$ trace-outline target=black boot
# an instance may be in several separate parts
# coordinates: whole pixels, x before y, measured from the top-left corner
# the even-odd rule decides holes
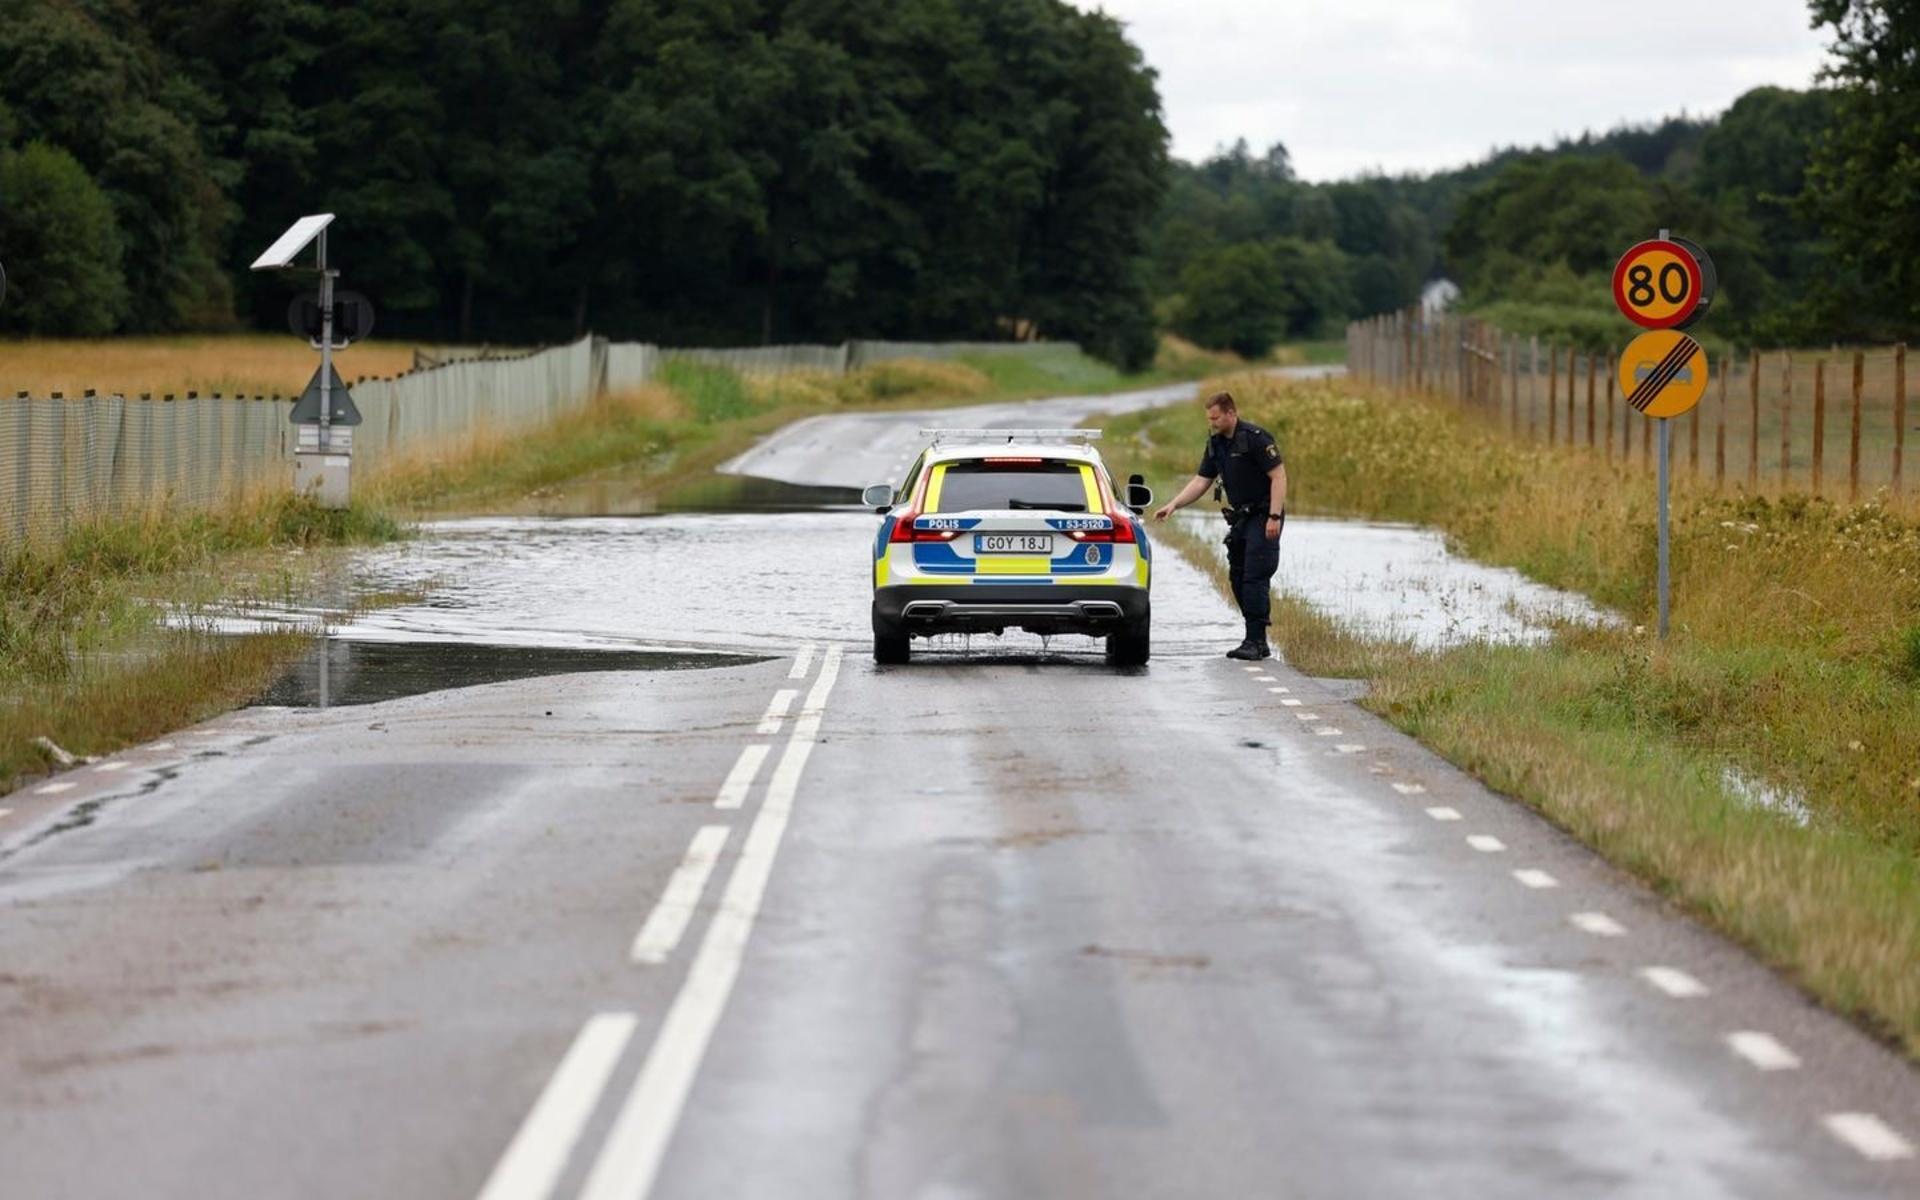
[[[1246,638],[1240,645],[1227,652],[1226,657],[1233,659],[1247,661],[1257,661],[1271,657],[1271,651],[1266,640],[1264,625],[1249,621],[1246,625]]]

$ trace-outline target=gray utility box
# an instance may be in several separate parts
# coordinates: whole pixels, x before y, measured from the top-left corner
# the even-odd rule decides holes
[[[349,506],[352,438],[352,428],[342,426],[328,427],[325,445],[320,442],[321,428],[313,425],[297,426],[298,436],[294,458],[294,491],[299,495],[312,498],[324,508],[343,509]]]

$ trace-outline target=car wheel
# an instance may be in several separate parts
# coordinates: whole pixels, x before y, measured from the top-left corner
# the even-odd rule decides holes
[[[876,633],[873,640],[873,655],[875,662],[883,664],[903,664],[910,661],[911,653],[909,636],[905,634],[887,635]]]
[[[872,613],[873,647],[874,661],[883,664],[906,664],[911,657],[910,636],[899,625],[881,616],[876,605]]]
[[[1139,666],[1147,664],[1150,657],[1150,625],[1143,621],[1108,637],[1107,653],[1109,658],[1116,666]]]

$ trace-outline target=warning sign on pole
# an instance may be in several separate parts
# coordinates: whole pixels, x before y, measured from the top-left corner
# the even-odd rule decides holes
[[[1612,288],[1614,299],[1621,312],[1637,324],[1648,329],[1670,329],[1687,325],[1708,299],[1707,279],[1698,260],[1683,244],[1668,238],[1657,238],[1636,244],[1619,261],[1613,274]]]
[[[1621,391],[1632,408],[1648,417],[1669,418],[1689,412],[1705,394],[1708,378],[1708,359],[1698,342],[1677,330],[1659,330],[1637,336],[1620,356],[1618,368]]]

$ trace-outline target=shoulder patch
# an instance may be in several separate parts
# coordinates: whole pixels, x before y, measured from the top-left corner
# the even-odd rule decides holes
[[[1273,460],[1279,459],[1280,453],[1276,443],[1268,441],[1265,446],[1266,455],[1268,459]]]

